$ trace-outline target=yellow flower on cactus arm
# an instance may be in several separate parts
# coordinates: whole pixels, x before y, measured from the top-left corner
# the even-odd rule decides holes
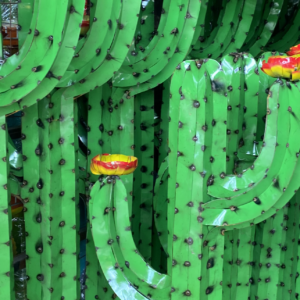
[[[287,52],[287,55],[291,56],[295,55],[299,55],[300,53],[300,44],[296,46],[290,48],[290,51]]]
[[[291,79],[292,81],[300,79],[300,56],[273,56],[269,58],[267,62],[264,60],[262,65],[261,70],[268,75],[276,78],[278,77]]]
[[[90,167],[92,173],[96,175],[126,175],[134,172],[138,165],[138,159],[133,156],[128,156],[120,154],[99,154],[92,159]]]

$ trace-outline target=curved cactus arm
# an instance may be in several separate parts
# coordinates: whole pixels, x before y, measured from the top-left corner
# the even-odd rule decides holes
[[[287,151],[286,146],[289,136],[289,124],[288,101],[285,101],[279,105],[284,109],[278,109],[279,98],[276,96],[280,93],[284,93],[284,88],[278,84],[273,89],[273,96],[269,96],[269,106],[268,108],[271,113],[268,116],[265,134],[265,145],[262,149],[260,154],[251,167],[246,170],[241,176],[231,175],[216,179],[213,186],[209,188],[209,194],[217,198],[230,197],[234,202],[229,205],[232,205],[246,203],[252,200],[259,192],[263,191],[266,184],[270,184],[274,178],[272,178],[280,168],[282,162],[277,163],[278,159],[284,155]],[[271,175],[266,178],[266,170],[270,171]],[[243,197],[242,203],[240,203],[237,199],[241,200],[240,197]],[[276,147],[276,143],[283,146]],[[282,127],[278,125],[282,123]],[[222,187],[219,188],[221,183]]]
[[[8,172],[7,163],[6,163],[8,159],[6,147],[7,147],[7,136],[5,114],[0,117],[1,130],[0,128],[1,149],[0,147],[1,165],[2,174],[1,179],[1,196],[0,207],[2,215],[0,224],[2,232],[1,234],[0,253],[1,253],[0,270],[1,274],[0,283],[2,287],[0,293],[0,297],[4,299],[15,299],[13,287],[14,285],[14,273],[12,269],[11,270],[13,259],[13,250],[11,236],[11,220],[10,197],[10,193],[8,189]]]
[[[47,77],[33,90],[27,95],[23,97],[20,103],[21,108],[28,107],[35,103],[37,99],[41,99],[45,97],[48,93],[50,93],[53,89],[59,82],[58,80],[62,77],[70,63],[71,59],[73,58],[74,52],[78,39],[80,28],[78,25],[82,20],[82,15],[78,13],[68,13],[66,17],[65,26],[61,43],[60,47],[55,60],[48,73],[49,77]],[[81,11],[84,4],[84,0],[71,0],[68,7],[74,7],[76,11]]]
[[[95,69],[104,62],[107,53],[106,49],[109,49],[117,33],[118,27],[117,20],[120,18],[122,5],[119,1],[111,1],[108,5],[97,1],[95,12],[95,18],[90,23],[92,24],[87,34],[86,38],[79,40],[75,55],[58,85],[60,87],[68,86],[83,79]],[[101,30],[101,36],[98,35]]]
[[[97,3],[91,5],[89,9],[90,13],[89,17],[90,21],[90,27],[86,35],[81,38],[78,42],[75,53],[75,58],[80,56],[85,59],[90,58],[89,56],[92,52],[93,56],[97,48],[95,48],[95,43],[98,43],[98,45],[102,45],[104,38],[105,38],[109,28],[109,20],[111,13],[112,8],[114,1],[109,2],[105,5],[100,1],[94,1]],[[79,62],[79,60],[74,59],[71,64],[75,64]],[[92,49],[87,49],[87,46],[93,47],[93,52],[90,50]],[[95,35],[95,33],[98,29],[98,36]],[[99,30],[101,30],[101,35],[99,35]],[[87,57],[83,54],[88,54]],[[74,70],[77,68],[73,69]]]
[[[137,32],[136,30],[137,35],[135,43],[130,49],[125,60],[121,70],[129,70],[128,66],[132,65],[142,60],[146,57],[150,55],[155,49],[157,45],[160,45],[164,43],[164,38],[163,34],[166,32],[166,28],[167,24],[171,24],[171,14],[169,14],[171,2],[170,0],[166,0],[161,4],[163,4],[160,17],[159,23],[156,32],[155,29],[155,24],[152,24],[152,19],[149,25],[148,16],[146,20],[144,15],[148,9],[149,5],[151,8],[153,2],[147,4],[145,11],[141,13],[140,20],[140,24],[137,28]],[[144,35],[139,36],[139,28],[142,33],[142,28],[145,24],[148,28],[143,30],[151,31],[150,36],[147,40]],[[170,31],[174,29],[169,27]],[[140,42],[143,44],[140,46]],[[141,38],[141,41],[138,40]],[[152,26],[150,30],[151,24]]]
[[[112,198],[112,184],[107,182],[107,179],[101,186],[99,181],[96,182],[92,190],[91,195],[93,200],[92,215],[92,228],[93,238],[95,242],[96,250],[101,267],[108,282],[119,298],[123,300],[129,299],[148,299],[137,291],[134,286],[130,285],[126,278],[117,261],[111,244],[117,243],[116,237],[111,234],[111,220]],[[105,210],[111,211],[106,214]],[[107,199],[107,201],[103,201],[103,199]]]
[[[168,204],[167,194],[168,188],[168,176],[169,178],[168,169],[169,165],[167,156],[162,163],[159,170],[156,181],[154,191],[153,207],[154,211],[154,217],[155,225],[161,245],[166,253],[168,253],[168,228],[167,224]]]
[[[201,10],[203,6],[207,6],[206,10],[206,15],[201,17],[205,19],[202,23],[202,28],[201,33],[196,44],[193,49],[190,56],[199,58],[198,57],[200,51],[206,48],[213,42],[215,38],[218,33],[219,27],[218,25],[222,23],[224,16],[226,8],[226,1],[222,1],[220,8],[219,7],[219,3],[216,1],[210,1],[206,4],[202,5]]]
[[[109,80],[113,74],[121,65],[126,56],[127,50],[127,45],[131,45],[132,39],[136,25],[139,8],[139,2],[137,1],[132,2],[127,0],[122,2],[122,9],[121,18],[119,22],[123,26],[120,25],[117,31],[116,35],[118,38],[114,40],[109,51],[106,56],[105,61],[101,65],[94,68],[95,71],[91,73],[89,68],[89,74],[82,80],[78,83],[76,83],[69,88],[67,94],[63,97],[70,97],[67,95],[78,95],[83,94],[101,85]],[[107,70],[112,70],[108,73]]]
[[[117,77],[122,76],[122,73],[126,74],[131,74],[132,72],[130,65],[138,67],[142,70],[141,68],[143,65],[147,67],[151,66],[156,63],[157,63],[165,56],[163,52],[171,43],[173,39],[176,39],[175,35],[170,34],[173,29],[176,28],[178,22],[180,11],[180,7],[183,3],[183,1],[179,1],[178,3],[173,3],[169,0],[165,0],[167,1],[163,1],[163,5],[162,9],[161,16],[158,27],[156,32],[153,25],[152,32],[153,36],[149,40],[151,41],[144,47],[139,49],[135,48],[133,51],[129,52],[123,66],[121,68],[118,73]],[[143,59],[148,60],[150,58],[149,64],[143,63]],[[145,22],[147,25],[147,21],[141,21],[142,25],[140,26],[143,27]]]
[[[297,94],[299,90],[297,92],[297,87],[291,85],[287,82],[286,86],[284,85],[283,89],[279,95],[285,95],[284,99],[290,99],[289,108],[286,112],[290,115],[290,136],[287,144],[282,146],[286,148],[286,150],[282,165],[278,171],[274,173],[268,173],[268,178],[270,175],[273,179],[273,183],[266,188],[261,194],[256,195],[255,201],[253,201],[247,204],[239,206],[235,209],[224,210],[220,211],[222,215],[217,222],[219,225],[225,222],[229,224],[235,224],[251,220],[254,215],[258,216],[272,207],[288,189],[294,190],[294,187],[290,183],[296,168],[297,168],[298,152],[300,145],[296,140],[296,133],[299,128],[299,122],[293,109],[293,108],[297,111],[298,106],[294,92]],[[207,214],[208,218],[204,223],[208,221],[208,225],[212,220],[208,215],[210,214],[205,210],[202,217]],[[274,98],[274,94],[276,85],[270,90]],[[281,110],[284,106],[284,101],[280,101]],[[229,222],[227,222],[227,218],[230,218]],[[247,216],[243,215],[245,212]],[[230,210],[231,213],[227,214]],[[247,213],[246,213],[245,209],[247,209]],[[243,219],[244,216],[247,217]]]
[[[205,39],[204,38],[205,28],[205,20],[208,20],[211,12],[212,12],[212,10],[210,6],[211,5],[215,2],[214,1],[210,1],[203,5],[202,3],[200,10],[200,12],[196,26],[195,31],[194,37],[192,43],[192,47],[191,51],[195,50],[197,51],[200,47],[201,40]]]
[[[19,49],[22,47],[28,35],[28,31],[29,31],[32,19],[34,8],[34,0],[27,0],[25,1],[21,1],[18,5],[18,33],[18,45]]]
[[[27,36],[22,46],[20,47],[19,52],[6,60],[5,63],[0,66],[0,76],[6,76],[12,72],[24,59],[28,54],[29,50],[31,49],[34,38],[34,31],[37,25],[37,20],[39,12],[40,4],[41,0],[34,0],[33,7],[33,12],[30,24],[30,28],[29,30],[30,34],[27,33]]]
[[[20,99],[38,85],[44,78],[48,72],[57,54],[61,37],[61,33],[64,25],[65,16],[68,2],[66,1],[58,4],[53,2],[49,3],[40,2],[40,6],[36,30],[31,34],[36,36],[35,37],[29,52],[20,65],[20,68],[16,67],[10,74],[0,75],[4,77],[0,81],[0,88],[2,105],[8,104],[13,100],[18,100]],[[47,17],[49,24],[44,22]],[[0,72],[2,74],[2,69]]]
[[[120,248],[122,251],[124,256],[128,262],[128,266],[136,275],[136,276],[157,289],[168,289],[168,292],[170,292],[171,280],[170,276],[165,275],[157,272],[149,266],[147,262],[142,258],[141,254],[137,253],[132,249],[137,249],[132,238],[130,227],[129,212],[127,200],[126,196],[127,194],[125,187],[120,183],[122,182],[117,182],[114,187],[114,202],[116,210],[114,218],[116,229],[116,233],[120,238],[118,243]]]
[[[265,46],[271,37],[277,23],[284,1],[285,0],[278,0],[275,7],[275,1],[267,1],[263,18],[260,23],[260,27],[256,30],[255,39],[252,39],[247,45],[246,51],[248,51],[255,57],[263,51]]]
[[[179,51],[174,55],[170,58],[169,62],[162,71],[152,78],[145,82],[138,85],[134,86],[129,89],[129,92],[127,97],[131,97],[137,94],[141,93],[157,86],[157,85],[162,83],[169,78],[172,74],[174,70],[178,65],[186,56],[189,53],[191,44],[186,41],[193,41],[194,31],[190,31],[191,27],[195,27],[197,23],[197,18],[193,16],[198,16],[201,4],[202,3],[191,1],[190,4],[194,7],[192,17],[186,20],[186,25],[183,30],[181,34],[182,38],[179,39],[177,47],[181,51]],[[190,8],[189,11],[192,11]]]
[[[155,33],[153,32],[155,28],[156,25],[155,14],[156,9],[155,4],[153,1],[149,1],[151,2],[148,2],[145,8],[141,8],[140,14],[140,18],[139,23],[137,27],[135,39],[135,46],[132,50],[136,51],[138,47],[139,49],[148,48],[149,44],[153,38]],[[136,56],[131,55],[127,55],[128,59],[132,58],[134,62],[136,58]],[[166,1],[164,1],[163,3],[164,7],[166,5]],[[127,64],[127,60],[126,58],[126,63],[124,61],[124,65]],[[131,51],[130,54],[134,54]],[[131,63],[128,61],[129,65]],[[163,15],[162,13],[161,18]]]
[[[184,1],[181,0],[177,3],[171,1],[170,7],[168,13],[168,19],[163,32],[164,38],[160,39],[153,51],[150,52],[148,56],[136,63],[131,67],[128,67],[123,71],[121,67],[120,72],[113,77],[113,84],[119,87],[134,86],[138,82],[142,83],[151,78],[152,74],[156,74],[163,69],[168,62],[169,58],[176,53],[176,47],[182,31],[187,19],[185,17],[189,9],[193,8],[190,3],[194,1],[189,1],[188,5],[184,5]]]
[[[261,21],[266,19],[269,11],[271,7],[270,4],[271,0],[263,1],[265,0],[259,0],[256,4],[255,9],[254,16],[249,32],[248,31],[247,37],[241,50],[242,51],[249,51],[250,47],[253,45],[253,41],[255,41],[259,35],[262,30],[261,27],[263,26]]]
[[[165,47],[161,49],[157,48],[153,53],[162,53],[164,56],[157,62],[152,62],[150,57],[145,60],[141,61],[142,65],[140,67],[138,64],[134,65],[130,73],[124,74],[117,74],[113,79],[114,85],[121,87],[131,86],[148,81],[155,75],[164,70],[164,66],[168,65],[170,59],[180,53],[188,53],[180,46],[184,39],[186,46],[190,47],[195,32],[190,29],[196,26],[201,3],[195,0],[191,0],[188,4],[183,5],[183,0],[176,8],[175,12],[179,10],[179,16],[176,29],[173,28],[170,32],[164,32],[165,39],[171,35],[173,38],[172,42],[165,45]],[[190,14],[188,18],[185,16],[189,13]]]
[[[43,293],[49,297],[50,293],[49,288],[52,286],[46,286],[43,281],[44,277],[49,278],[51,272],[50,268],[46,269],[44,274],[42,274],[41,255],[45,249],[47,253],[49,245],[43,243],[41,234],[43,217],[41,210],[41,206],[36,203],[40,196],[40,191],[37,185],[40,179],[39,168],[39,156],[42,150],[39,141],[39,126],[36,124],[39,118],[38,113],[38,106],[36,105],[23,111],[22,124],[22,141],[23,163],[23,173],[24,179],[22,185],[21,196],[24,202],[25,212],[24,218],[25,220],[25,231],[27,232],[26,241],[27,244],[26,251],[28,258],[26,262],[27,282],[27,298],[41,298]]]
[[[238,51],[239,52],[243,45],[246,39],[252,24],[253,20],[255,17],[255,13],[256,3],[260,0],[245,0],[244,4],[242,8],[241,18],[239,23],[234,25],[238,26],[234,35],[229,45],[223,53],[229,53]]]
[[[202,58],[208,57],[215,58],[220,57],[223,52],[225,51],[228,46],[233,40],[240,21],[238,16],[241,12],[245,1],[231,1],[226,3],[224,9],[224,13],[223,17],[221,21],[218,25],[217,35],[211,40],[210,38],[206,41],[201,46],[198,53],[192,53],[193,57]]]

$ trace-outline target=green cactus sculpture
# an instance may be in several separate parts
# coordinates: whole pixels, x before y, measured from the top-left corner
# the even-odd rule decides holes
[[[270,298],[274,291],[259,284],[258,278],[266,283],[280,280],[285,281],[285,274],[292,274],[288,287],[295,290],[296,268],[292,263],[286,264],[288,258],[293,256],[296,250],[293,245],[285,246],[287,237],[279,235],[282,240],[280,254],[273,258],[273,263],[285,266],[288,270],[274,272],[274,276],[263,269],[256,269],[254,258],[262,264],[265,243],[269,243],[268,254],[272,251],[275,242],[259,235],[278,229],[274,222],[285,216],[288,224],[286,230],[291,239],[297,239],[297,211],[287,209],[298,204],[296,193],[299,187],[297,181],[299,145],[296,136],[299,128],[297,96],[300,92],[298,84],[277,80],[269,90],[266,112],[265,131],[262,142],[256,135],[256,130],[261,124],[257,121],[259,80],[257,64],[251,56],[234,54],[224,57],[220,64],[213,60],[186,61],[179,65],[172,78],[170,98],[169,157],[162,165],[155,191],[155,216],[161,242],[168,256],[168,275],[162,275],[140,263],[141,255],[133,242],[126,189],[119,178],[111,177],[96,182],[91,193],[90,216],[93,236],[99,261],[105,276],[115,293],[122,299],[141,299],[148,297],[155,299],[180,299],[184,296],[190,296],[194,299],[205,299],[211,296],[215,299],[222,299],[222,294],[237,299],[243,295],[258,295]],[[151,272],[152,278],[164,276],[169,283],[166,287],[147,281]],[[257,239],[261,239],[261,255],[254,251]],[[155,287],[152,293],[145,289],[143,282]],[[237,277],[233,281],[225,276],[226,270]],[[256,223],[265,224],[263,229],[254,230]],[[235,170],[239,170],[238,175],[228,175]],[[273,264],[266,259],[267,268]],[[127,282],[127,288],[120,287]],[[234,243],[243,248],[239,250]]]
[[[26,238],[27,299],[80,299],[79,246],[80,233],[79,198],[85,199],[88,206],[86,280],[83,287],[86,299],[206,299],[298,299],[300,286],[298,282],[300,267],[298,260],[299,212],[298,187],[299,123],[298,112],[299,84],[269,77],[259,70],[263,60],[286,50],[299,42],[300,9],[298,0],[222,0],[134,1],[67,0],[63,1],[21,0],[18,4],[18,32],[19,52],[6,58],[0,38],[0,130],[3,194],[0,200],[2,214],[0,221],[2,225],[0,299],[15,299],[13,261],[9,202],[11,193],[23,198]],[[137,156],[140,164],[135,173],[119,178],[98,178],[88,170],[92,159],[98,153],[118,153]],[[8,134],[6,116],[22,110],[22,153],[17,152]],[[86,35],[80,36],[85,3],[89,9],[90,27]]]

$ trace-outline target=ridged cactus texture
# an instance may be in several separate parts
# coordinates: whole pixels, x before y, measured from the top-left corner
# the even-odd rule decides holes
[[[216,299],[239,299],[243,297],[276,298],[297,297],[297,262],[298,249],[297,240],[299,233],[298,173],[299,144],[296,137],[299,127],[297,98],[300,92],[298,83],[277,80],[265,94],[267,102],[264,137],[262,141],[255,136],[260,123],[257,118],[260,78],[267,75],[261,74],[252,56],[235,54],[224,57],[220,64],[213,60],[186,61],[178,66],[172,78],[170,93],[169,158],[162,163],[154,193],[155,220],[161,243],[168,256],[168,269],[166,277],[170,281],[168,299],[180,299],[184,296],[189,296],[193,299],[205,299],[212,296]],[[90,203],[90,217],[97,255],[105,277],[117,295],[122,299],[142,299],[146,295],[154,299],[165,299],[165,287],[155,286],[155,291],[147,295],[142,284],[146,281],[151,286],[154,282],[148,282],[143,275],[146,271],[142,264],[135,265],[142,255],[133,241],[128,202],[126,190],[119,178],[109,177],[96,182],[93,188]],[[131,283],[128,288],[119,290],[121,283]],[[148,270],[149,275],[154,271]]]
[[[236,299],[265,300],[298,299],[300,291],[298,280],[300,270],[298,245],[299,233],[299,165],[299,83],[269,77],[260,70],[263,60],[282,52],[299,43],[300,0],[164,0],[146,1],[130,0],[66,0],[62,1],[20,0],[18,4],[18,32],[19,52],[7,58],[0,38],[0,149],[1,155],[0,216],[1,232],[0,299],[15,299],[10,200],[11,193],[23,198],[26,239],[26,296],[28,300],[51,299],[79,300],[84,293],[86,299],[202,299]],[[139,165],[134,174],[118,177],[99,177],[92,174],[89,167],[93,157],[102,153],[121,154],[138,157]],[[79,262],[81,231],[82,200],[87,207],[86,272],[81,284]],[[21,129],[22,151],[17,150],[11,138],[7,118],[17,111],[21,111]],[[86,34],[80,36],[85,4],[89,10],[90,27]]]

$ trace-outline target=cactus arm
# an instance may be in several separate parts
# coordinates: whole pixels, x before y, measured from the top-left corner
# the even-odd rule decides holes
[[[42,274],[41,265],[41,254],[48,245],[44,245],[41,236],[41,229],[43,217],[40,206],[36,202],[40,195],[40,191],[37,187],[40,178],[39,169],[39,156],[41,149],[39,145],[39,128],[36,123],[38,119],[38,108],[37,105],[23,111],[24,115],[22,118],[22,140],[23,162],[23,174],[24,178],[22,186],[21,195],[22,199],[24,199],[26,212],[24,216],[25,222],[25,231],[29,233],[26,239],[27,246],[26,249],[26,253],[28,256],[26,268],[28,277],[27,286],[27,296],[31,298],[41,298],[42,290],[48,295],[51,293],[47,290],[51,287],[43,285],[42,276],[38,276],[41,274],[47,277],[49,276],[50,270],[48,269],[46,273]]]
[[[130,2],[126,0],[122,2],[122,10],[120,22],[123,26],[120,26],[117,31],[116,36],[119,38],[116,38],[111,46],[110,51],[106,56],[105,61],[101,65],[94,68],[94,72],[90,73],[90,68],[89,71],[89,75],[80,83],[76,83],[71,87],[67,90],[67,94],[64,95],[65,98],[69,97],[73,95],[78,95],[83,94],[108,81],[116,70],[120,67],[122,63],[126,56],[127,50],[127,45],[131,44],[133,35],[137,20],[137,16],[139,9],[139,1]],[[109,72],[106,70],[110,70]]]
[[[210,1],[205,4],[207,5],[201,5],[200,13],[198,19],[196,26],[195,31],[194,37],[192,43],[192,47],[191,51],[196,50],[197,52],[200,47],[200,40],[202,40],[204,34],[205,24],[204,26],[205,20],[205,19],[209,19],[209,13],[211,10],[209,6],[214,1]]]
[[[118,77],[123,78],[124,75],[129,76],[134,71],[130,67],[130,65],[133,65],[136,72],[144,71],[142,70],[156,64],[160,61],[164,59],[165,56],[163,52],[165,51],[167,47],[172,45],[177,38],[176,38],[175,34],[171,34],[172,30],[178,26],[179,17],[182,12],[179,7],[183,4],[183,1],[181,0],[177,3],[168,0],[163,2],[163,7],[164,13],[161,14],[161,19],[157,31],[158,33],[154,35],[149,44],[145,48],[145,50],[135,52],[133,57],[131,59],[132,52],[128,54],[128,58],[115,77],[118,78]],[[170,49],[170,51],[174,51],[174,49]],[[116,84],[118,81],[116,79]]]
[[[164,36],[161,35],[166,32],[166,28],[167,24],[172,24],[171,18],[172,18],[171,10],[171,6],[172,2],[168,0],[163,1],[163,5],[162,9],[161,16],[157,30],[157,35],[154,29],[155,29],[153,25],[152,29],[152,36],[149,38],[150,42],[144,47],[143,51],[136,51],[133,57],[132,52],[128,53],[120,72],[129,72],[128,66],[135,63],[140,61],[151,54],[151,52],[155,50],[156,46],[164,43]],[[168,27],[169,32],[175,28],[168,25]],[[141,39],[144,39],[143,35]],[[147,8],[150,4],[149,2]],[[145,24],[147,24],[147,20],[146,22]],[[173,8],[174,10],[174,5]]]
[[[151,51],[148,56],[144,57],[146,58],[134,64],[132,68],[128,69],[126,73],[122,73],[118,74],[113,78],[113,82],[115,86],[121,87],[132,86],[139,82],[144,82],[151,78],[151,74],[156,74],[163,69],[168,62],[168,58],[172,57],[174,55],[178,43],[178,39],[181,37],[181,33],[186,20],[185,17],[188,9],[190,5],[183,5],[185,1],[180,0],[179,3],[171,2],[170,8],[168,14],[169,17],[163,32],[164,38],[159,40],[155,48],[154,47],[155,51]],[[132,75],[133,71],[139,74],[138,78]],[[171,33],[175,29],[178,31],[175,33]],[[143,71],[147,68],[147,72]],[[167,47],[171,48],[168,51]]]
[[[256,36],[257,41],[252,40],[252,43],[250,47],[249,52],[255,57],[260,54],[271,37],[277,23],[284,1],[282,0],[275,0],[277,1],[272,1],[273,5],[270,5],[268,9],[269,9],[268,14],[264,16],[263,20],[267,20],[267,22],[260,22],[260,27],[256,32]],[[264,30],[260,31],[260,29],[261,28]]]
[[[220,9],[217,1],[210,1],[207,6],[208,6],[207,9],[206,14],[204,17],[204,21],[203,23],[201,35],[194,48],[194,52],[191,52],[192,57],[196,57],[199,55],[199,51],[206,48],[213,42],[215,38],[218,33],[219,27],[218,25],[222,23],[225,12],[226,6],[226,1],[222,1]],[[201,10],[202,8],[205,5],[202,5]]]
[[[79,40],[74,54],[78,54],[81,57],[80,60],[74,58],[70,66],[75,64],[81,61],[81,63],[85,59],[91,58],[91,54],[95,55],[97,47],[98,46],[94,44],[102,45],[104,39],[108,31],[109,27],[108,21],[110,17],[114,1],[109,1],[111,2],[105,4],[100,1],[94,1],[96,2],[95,6],[94,3],[90,8],[90,27],[88,31],[84,37]],[[88,49],[87,46],[93,47],[93,49]],[[73,69],[71,70],[76,70],[76,67]],[[98,32],[98,35],[94,33]],[[99,32],[101,32],[101,35],[99,35]]]
[[[97,255],[102,269],[107,280],[112,288],[121,300],[130,299],[147,299],[132,286],[129,283],[120,268],[114,255],[114,251],[112,248],[112,244],[117,242],[116,238],[111,233],[110,216],[111,212],[105,214],[105,210],[108,208],[112,208],[112,185],[106,182],[100,187],[99,180],[94,186],[91,195],[93,200],[92,225],[92,232],[95,243]],[[100,201],[103,199],[107,199],[109,201]]]
[[[148,48],[150,40],[150,43],[153,38],[153,29],[154,31],[156,25],[155,22],[156,22],[155,17],[155,4],[152,0],[151,2],[150,0],[144,9],[141,9],[140,14],[140,19],[137,27],[135,41],[135,48],[132,50],[138,51],[137,48],[141,49],[141,47],[146,48]],[[125,60],[124,65],[131,64],[136,61],[137,56],[127,55],[127,59]],[[165,6],[170,4],[168,3],[167,5],[167,1],[164,1],[163,4]],[[131,58],[133,61],[129,62]],[[161,17],[163,16],[162,14]],[[148,49],[146,50],[149,51]]]
[[[49,71],[54,77],[46,78],[33,90],[23,98],[20,104],[22,108],[27,106],[28,107],[36,102],[36,99],[40,99],[44,98],[47,94],[51,92],[58,83],[58,79],[64,74],[72,59],[74,54],[74,49],[78,41],[80,29],[77,25],[81,22],[82,18],[81,14],[73,13],[72,14],[68,13],[66,18],[65,25],[61,45],[58,52],[55,60]],[[80,11],[82,7],[83,9],[84,0],[71,0],[69,7],[73,6]]]
[[[118,26],[116,20],[120,18],[121,9],[122,7],[120,2],[115,1],[111,1],[109,5],[105,4],[104,6],[98,1],[96,5],[95,15],[96,21],[90,21],[91,27],[86,38],[83,40],[84,44],[80,47],[81,39],[76,49],[76,52],[66,72],[58,84],[59,87],[68,86],[74,82],[78,82],[86,77],[89,73],[103,62],[107,53],[103,49],[109,49],[114,39]],[[101,31],[101,35],[99,37],[99,31]]]
[[[252,46],[254,42],[260,34],[262,30],[263,25],[261,21],[266,19],[271,8],[270,4],[271,0],[266,1],[260,0],[259,0],[256,5],[254,15],[254,17],[244,45],[241,50],[242,51],[249,51],[250,47]]]
[[[18,4],[18,21],[19,25],[18,32],[18,45],[19,49],[22,47],[28,35],[28,32],[30,27],[33,14],[34,6],[34,0],[25,0],[27,1],[23,1]]]
[[[230,215],[230,219],[229,223],[233,224],[241,222],[237,220],[242,220],[243,216],[242,209],[251,209],[251,211],[243,221],[251,219],[251,214],[258,216],[266,211],[274,205],[274,203],[278,201],[284,192],[288,189],[294,190],[293,186],[290,186],[290,182],[296,167],[298,158],[296,154],[299,148],[300,144],[297,143],[295,135],[298,129],[299,125],[299,121],[291,114],[287,111],[288,114],[290,114],[290,126],[291,126],[289,139],[287,144],[282,146],[286,148],[285,154],[282,165],[278,171],[273,173],[273,172],[268,173],[268,177],[270,176],[274,179],[276,179],[275,182],[262,192],[258,197],[261,201],[261,205],[258,205],[253,201],[247,204],[241,205],[234,216],[235,211],[231,211]],[[285,95],[285,99],[290,99],[290,107],[299,107],[295,101],[295,96],[289,95],[289,87],[283,86],[280,94]],[[227,219],[226,212],[222,210],[222,221],[220,220],[217,222],[228,222],[224,220]],[[294,85],[291,89],[293,94],[293,89],[297,93],[297,89]],[[284,107],[284,103],[280,103],[280,108]],[[276,91],[272,87],[271,91]],[[283,178],[282,174],[286,174]],[[275,183],[278,182],[279,186]]]
[[[192,18],[186,19],[186,25],[183,30],[181,36],[186,38],[180,38],[178,44],[179,52],[172,56],[169,62],[166,66],[163,71],[159,73],[148,81],[139,85],[130,88],[130,95],[131,97],[137,94],[153,88],[159,84],[160,84],[169,78],[176,67],[184,58],[188,54],[190,50],[190,44],[193,38],[194,32],[190,30],[191,27],[195,27],[197,23],[197,18]],[[191,1],[189,11],[193,11],[192,16],[197,16],[199,13],[201,5],[198,1]]]
[[[2,232],[1,234],[0,253],[1,253],[0,268],[1,273],[0,284],[2,287],[0,293],[0,297],[3,299],[14,299],[14,293],[13,289],[14,281],[14,274],[11,268],[13,260],[13,251],[11,237],[11,210],[9,205],[10,203],[10,193],[7,187],[8,181],[8,166],[6,162],[8,159],[6,147],[7,147],[7,136],[5,114],[0,117],[1,128],[0,131],[1,146],[0,150],[1,162],[1,198],[0,205],[2,216],[0,220],[0,224]]]
[[[144,260],[140,254],[133,251],[136,247],[131,235],[130,226],[128,205],[126,197],[126,190],[124,186],[125,185],[118,187],[118,182],[114,189],[114,201],[116,209],[115,214],[115,219],[116,233],[120,238],[119,242],[119,246],[122,251],[124,256],[129,263],[129,268],[135,273],[138,278],[140,278],[150,285],[154,286],[158,289],[170,288],[171,281],[170,280],[170,276],[164,275],[157,272],[148,265]]]
[[[162,71],[172,57],[176,56],[180,53],[186,53],[189,49],[185,52],[181,46],[181,43],[183,43],[183,39],[189,38],[188,44],[185,39],[185,44],[189,47],[194,35],[194,31],[190,31],[190,26],[196,26],[197,20],[196,13],[199,12],[200,4],[196,1],[193,0],[188,3],[189,4],[184,6],[180,5],[175,8],[179,11],[179,18],[177,23],[177,27],[175,29],[179,32],[175,33],[172,33],[172,29],[168,32],[164,32],[164,37],[173,36],[174,37],[171,43],[165,45],[165,47],[161,49],[157,48],[154,53],[162,53],[164,56],[160,60],[152,65],[152,61],[150,57],[142,61],[145,64],[140,67],[138,65],[134,65],[133,69],[125,76],[119,74],[114,77],[113,80],[114,85],[121,87],[129,86],[133,86],[139,83],[145,82],[151,79],[152,76],[157,74]],[[185,18],[188,12],[193,12],[194,17]],[[139,76],[133,76],[132,71],[133,71],[139,74]],[[146,72],[142,71],[146,69]]]
[[[38,31],[33,31],[32,33],[35,37],[29,52],[24,60],[20,63],[21,68],[15,68],[10,74],[4,75],[1,69],[0,73],[4,77],[0,81],[0,88],[2,105],[6,104],[15,99],[19,100],[20,99],[37,85],[38,81],[42,81],[48,72],[56,56],[59,47],[59,43],[64,23],[64,15],[66,14],[68,1],[66,0],[55,4],[54,2],[48,3],[40,2],[39,13],[36,27]],[[49,24],[45,22],[45,18],[48,20]],[[54,38],[49,40],[50,36]]]
[[[248,34],[254,18],[255,18],[255,11],[256,5],[259,0],[246,0],[244,3],[242,10],[241,19],[239,23],[238,22],[238,27],[235,33],[234,37],[231,41],[228,47],[224,52],[223,50],[223,54],[227,54],[229,53],[238,51],[239,52],[243,45],[246,39]]]
[[[221,22],[218,25],[218,30],[216,35],[211,42],[206,45],[201,45],[199,53],[194,57],[202,57],[200,58],[210,57],[215,58],[220,57],[220,54],[227,48],[231,41],[233,36],[234,36],[239,23],[238,15],[241,11],[244,1],[231,1],[226,3],[224,10],[224,15]]]
[[[122,232],[120,232],[121,235],[117,235],[113,216],[110,213],[110,219],[109,223],[111,235],[113,236],[117,236],[118,244],[112,245],[112,248],[119,267],[121,268],[124,275],[127,279],[141,294],[146,295],[156,298],[160,297],[163,299],[169,299],[170,286],[165,288],[162,281],[162,287],[150,284],[149,283],[150,280],[148,278],[153,276],[153,270],[145,270],[139,271],[134,266],[138,267],[140,264],[133,265],[131,268],[132,261],[127,257],[127,253],[130,254],[137,247],[126,249],[130,251],[129,252],[125,249],[122,251],[119,245],[122,238],[122,233],[127,222],[123,224]],[[119,187],[114,188],[114,194],[117,198],[119,194]],[[155,279],[154,282],[160,282],[159,277],[156,281]],[[136,273],[137,273],[143,277],[141,279]],[[146,262],[144,258],[140,260]],[[116,205],[116,212],[118,208]],[[132,246],[136,246],[133,243]],[[147,280],[149,282],[143,282]]]
[[[249,192],[256,192],[258,188],[267,182],[271,182],[271,178],[264,178],[266,170],[268,169],[277,171],[281,164],[276,164],[276,158],[281,157],[285,154],[286,149],[285,145],[288,141],[288,128],[289,114],[278,109],[278,100],[276,97],[277,90],[279,94],[279,85],[274,90],[274,97],[269,97],[269,108],[273,114],[268,115],[268,121],[266,125],[265,138],[265,145],[262,149],[260,154],[251,167],[246,170],[240,177],[234,175],[223,178],[217,178],[215,181],[216,184],[209,189],[209,193],[215,197],[229,197],[234,200],[243,195],[243,202],[247,202],[251,200],[248,195],[242,193],[247,192],[250,196]],[[218,191],[219,181],[225,187]],[[288,104],[286,101],[285,103],[280,103],[288,110]],[[284,147],[274,147],[277,143],[285,146]],[[277,129],[279,123],[286,125]],[[277,114],[278,116],[278,124],[277,122]],[[273,126],[274,122],[277,126]],[[235,205],[234,203],[229,205]]]

